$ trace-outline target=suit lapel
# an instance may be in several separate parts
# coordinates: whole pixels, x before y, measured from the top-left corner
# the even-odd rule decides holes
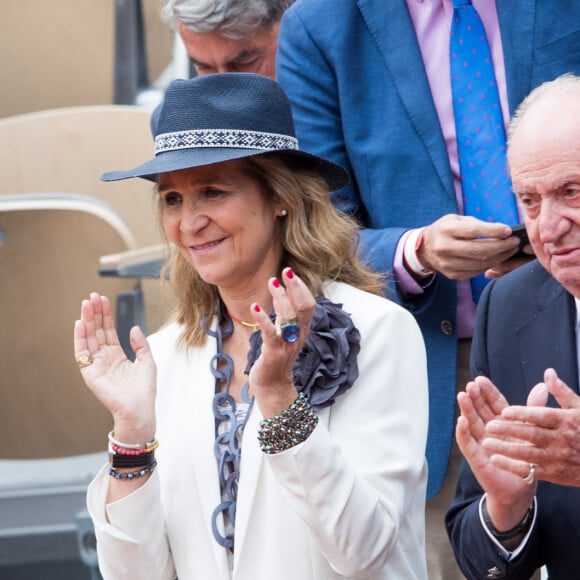
[[[536,2],[528,0],[496,0],[499,24],[501,32],[502,45],[504,57],[510,116],[513,115],[515,109],[531,89],[531,77],[533,53],[533,35],[535,19],[535,8]],[[517,33],[514,33],[512,22],[516,16],[518,20]]]
[[[522,367],[525,384],[528,388],[543,380],[544,369],[551,367],[555,368],[561,379],[578,393],[578,372],[575,327],[575,307],[573,297],[551,276],[545,283],[540,286],[535,295],[536,305],[536,310],[533,316],[516,330],[520,351],[520,359],[523,363]]]
[[[409,118],[416,132],[420,137],[440,179],[441,184],[452,200],[455,200],[455,193],[444,140],[433,100],[424,96],[431,94],[419,46],[405,0],[391,0],[379,2],[375,0],[358,0],[359,9],[374,40],[382,56],[389,77],[397,91]],[[409,57],[403,57],[401,53],[402,47]]]

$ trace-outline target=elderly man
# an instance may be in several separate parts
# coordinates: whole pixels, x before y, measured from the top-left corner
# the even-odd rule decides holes
[[[534,90],[520,107],[511,124],[507,158],[515,191],[519,198],[530,240],[538,259],[489,284],[481,298],[477,315],[471,362],[474,379],[458,397],[460,412],[455,436],[465,459],[459,474],[456,496],[445,521],[458,563],[469,579],[490,578],[528,579],[540,566],[546,566],[551,580],[579,578],[579,567],[576,549],[580,541],[580,419],[578,325],[580,313],[580,76],[565,75]]]
[[[227,72],[249,72],[275,78],[275,61],[280,21],[285,10],[295,0],[166,0],[162,12],[163,19],[178,31],[198,75]]]

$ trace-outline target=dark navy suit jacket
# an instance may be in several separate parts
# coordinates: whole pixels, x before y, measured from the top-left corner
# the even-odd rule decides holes
[[[567,384],[578,393],[579,387],[575,329],[576,313],[573,297],[535,261],[489,284],[483,293],[479,304],[472,348],[471,368],[474,375],[486,375],[501,390],[510,404],[525,404],[530,389],[543,379],[544,370],[552,366]],[[446,524],[458,563],[469,579],[486,578],[487,570],[496,567],[504,574],[498,578],[529,579],[535,569],[547,564],[550,580],[571,580],[580,578],[580,489],[540,482],[537,491],[537,520],[528,543],[523,552],[513,563],[506,563],[480,523],[478,505],[483,492],[464,460],[460,469],[456,497],[447,514]],[[552,397],[549,404],[556,405]]]
[[[406,230],[424,226],[449,213],[458,213],[453,181],[445,145],[418,44],[405,0],[297,0],[285,13],[280,31],[277,64],[278,80],[289,95],[301,148],[331,159],[348,169],[352,185],[334,194],[335,204],[359,216],[362,224],[361,251],[367,261],[379,271],[391,273],[396,244]],[[511,113],[532,88],[565,72],[580,74],[580,0],[496,0],[505,62],[509,108]],[[439,275],[423,296],[403,296],[390,276],[388,295],[413,312],[422,330],[428,354],[430,420],[427,450],[429,466],[428,497],[437,493],[445,474],[452,438],[455,412],[456,334],[456,283]]]

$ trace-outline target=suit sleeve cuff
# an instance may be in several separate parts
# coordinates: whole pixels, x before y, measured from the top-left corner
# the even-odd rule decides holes
[[[534,513],[531,525],[528,531],[520,543],[515,550],[511,551],[506,550],[504,546],[495,538],[484,522],[482,507],[484,500],[488,494],[484,494],[479,502],[478,511],[481,524],[485,532],[490,539],[499,549],[505,560],[509,562],[515,560],[525,548],[535,524],[537,513],[537,501],[534,496]]]

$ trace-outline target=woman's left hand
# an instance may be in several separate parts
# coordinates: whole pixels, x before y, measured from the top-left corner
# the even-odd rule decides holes
[[[272,322],[266,312],[257,304],[252,304],[252,313],[261,330],[263,343],[260,356],[249,373],[250,394],[254,395],[265,419],[279,414],[293,403],[298,395],[293,380],[293,368],[298,355],[308,335],[316,304],[312,293],[290,268],[285,268],[282,274],[282,283],[276,278],[271,278],[267,284],[273,299],[273,305],[276,315],[276,323]],[[299,329],[299,336],[295,342],[288,342],[283,339],[282,330],[286,322],[297,322]]]

